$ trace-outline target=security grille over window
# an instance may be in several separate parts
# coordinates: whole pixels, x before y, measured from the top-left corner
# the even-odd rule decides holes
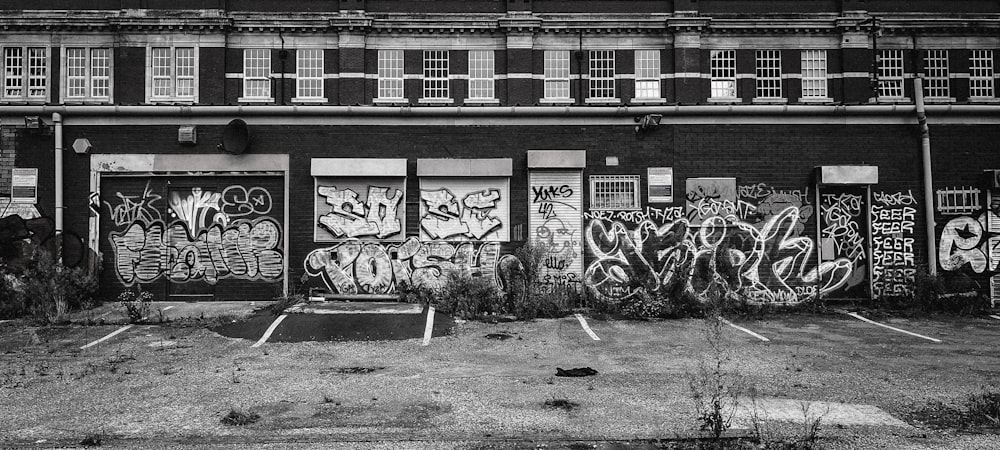
[[[827,83],[827,55],[825,50],[804,50],[801,54],[802,82],[802,98],[828,98]]]
[[[880,54],[879,63],[879,96],[883,98],[897,99],[902,98],[904,94],[903,85],[904,78],[903,55],[903,50],[882,50]]]
[[[301,49],[296,52],[297,59],[296,80],[296,95],[298,99],[321,99],[324,95],[323,83],[324,71],[324,57],[322,49]]]
[[[448,77],[449,73],[449,52],[446,50],[437,50],[433,51],[424,51],[424,76],[423,81],[424,93],[423,97],[429,99],[445,99],[449,98],[449,81]]]
[[[589,177],[590,183],[590,209],[613,210],[621,210],[636,209],[640,208],[639,199],[639,175],[594,175]]]
[[[758,50],[756,53],[756,97],[769,99],[780,98],[782,94],[781,69],[781,52],[777,50]]]
[[[615,97],[615,52],[611,50],[589,51],[589,98],[596,99],[610,99]]]
[[[270,97],[270,53],[269,49],[244,49],[244,96],[248,99],[266,99]]]
[[[981,210],[980,199],[980,189],[972,187],[959,187],[961,188],[943,189],[936,191],[937,196],[938,210],[940,213],[950,215],[960,215],[973,213]]]
[[[404,94],[403,87],[403,50],[378,50],[378,99],[402,99]]]
[[[924,71],[925,75],[924,94],[926,97],[937,98],[946,98],[950,97],[949,80],[948,50],[928,50],[924,52]]]
[[[736,54],[735,50],[712,50],[710,54],[711,88],[711,94],[712,98],[725,99],[735,99],[737,94],[736,81]]]
[[[476,100],[490,100],[494,99],[494,51],[469,51],[469,98]]]
[[[660,97],[660,58],[658,50],[635,50],[635,96],[639,99],[655,99]]]
[[[544,51],[544,95],[546,99],[570,99],[570,82],[569,51]]]
[[[993,50],[972,50],[970,56],[970,96],[974,98],[994,98],[994,75]]]

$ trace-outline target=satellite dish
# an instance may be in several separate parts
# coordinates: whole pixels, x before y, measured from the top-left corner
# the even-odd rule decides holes
[[[226,126],[223,132],[222,143],[218,145],[218,149],[227,153],[234,154],[241,154],[247,151],[250,141],[250,137],[247,123],[241,119],[232,119]]]

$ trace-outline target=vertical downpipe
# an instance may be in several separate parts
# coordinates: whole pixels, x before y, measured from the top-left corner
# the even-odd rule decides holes
[[[920,130],[920,135],[923,165],[923,177],[925,205],[926,229],[926,235],[928,243],[928,270],[931,277],[937,274],[937,255],[935,239],[934,201],[933,196],[930,138],[924,103],[922,78],[918,75],[914,80],[914,93],[916,105],[916,112]]]
[[[54,126],[54,148],[55,154],[54,158],[55,172],[54,176],[55,200],[55,231],[57,235],[62,233],[64,229],[63,224],[64,203],[63,194],[63,138],[62,117],[60,113],[53,113],[52,119]]]

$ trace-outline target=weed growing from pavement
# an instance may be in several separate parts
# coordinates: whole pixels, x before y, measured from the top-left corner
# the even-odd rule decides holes
[[[580,405],[567,399],[557,398],[553,398],[545,401],[544,403],[545,407],[552,409],[561,409],[567,412],[579,407]]]
[[[930,402],[925,406],[909,414],[910,419],[921,422],[936,428],[955,429],[959,430],[981,428],[996,430],[1000,430],[1000,390],[995,386],[981,388],[981,392],[971,394],[965,398],[961,405],[957,406],[937,401]]]
[[[85,447],[102,446],[104,441],[104,435],[101,431],[97,433],[92,433],[87,435],[79,444]]]
[[[150,310],[150,306],[153,296],[150,292],[142,290],[139,285],[134,289],[127,289],[123,291],[118,295],[117,300],[120,305],[125,311],[129,323],[141,323],[146,321]]]
[[[221,423],[234,426],[243,426],[255,423],[261,418],[260,415],[251,411],[245,411],[241,409],[231,408],[229,412],[221,419]]]

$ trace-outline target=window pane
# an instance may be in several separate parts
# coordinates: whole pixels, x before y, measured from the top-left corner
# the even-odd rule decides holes
[[[153,48],[151,57],[152,65],[152,97],[168,97],[172,95],[172,61],[170,48]]]
[[[948,50],[929,50],[924,52],[924,72],[925,76],[924,93],[927,97],[947,98],[950,94],[949,77]]]
[[[297,97],[302,98],[323,98],[323,49],[305,49],[297,51],[297,76],[296,80],[297,88]]]
[[[660,98],[660,59],[658,50],[635,50],[635,94],[636,98]]]
[[[469,98],[474,99],[494,99],[494,55],[493,51],[469,51]]]
[[[46,95],[47,75],[47,48],[28,48],[28,97],[43,97]]]
[[[177,88],[176,97],[194,97],[195,65],[194,48],[176,48],[176,80]]]
[[[993,50],[972,50],[970,57],[970,97],[990,98],[994,98],[994,81]]]
[[[615,66],[614,61],[615,53],[613,50],[589,51],[589,98],[615,98]]]
[[[544,51],[544,96],[548,99],[569,99],[570,84],[569,79],[570,72],[569,65],[569,51]]]
[[[879,93],[880,97],[893,98],[902,98],[904,94],[903,85],[904,76],[903,67],[903,50],[883,50],[880,52],[879,65]]]
[[[87,62],[86,49],[82,48],[66,48],[66,68],[67,80],[66,93],[67,97],[85,97],[87,94],[87,88],[86,84],[87,76]]]
[[[403,98],[403,50],[379,50],[378,55],[378,98],[399,99]]]
[[[432,98],[445,99],[449,97],[449,83],[448,76],[449,72],[448,59],[449,55],[448,51],[424,51],[424,69],[423,76],[424,98]]]
[[[736,88],[736,54],[735,50],[713,50],[710,54],[711,96],[714,98],[735,98],[737,93]]]
[[[110,96],[110,66],[111,62],[110,55],[110,49],[91,49],[91,96],[97,98],[106,98]]]
[[[827,98],[827,72],[826,51],[822,50],[804,50],[802,54],[802,97],[807,98],[811,97],[816,98]]]
[[[757,50],[756,55],[755,84],[756,84],[756,97],[761,98],[780,98],[782,94],[781,67],[781,55],[780,51],[774,50]]]

